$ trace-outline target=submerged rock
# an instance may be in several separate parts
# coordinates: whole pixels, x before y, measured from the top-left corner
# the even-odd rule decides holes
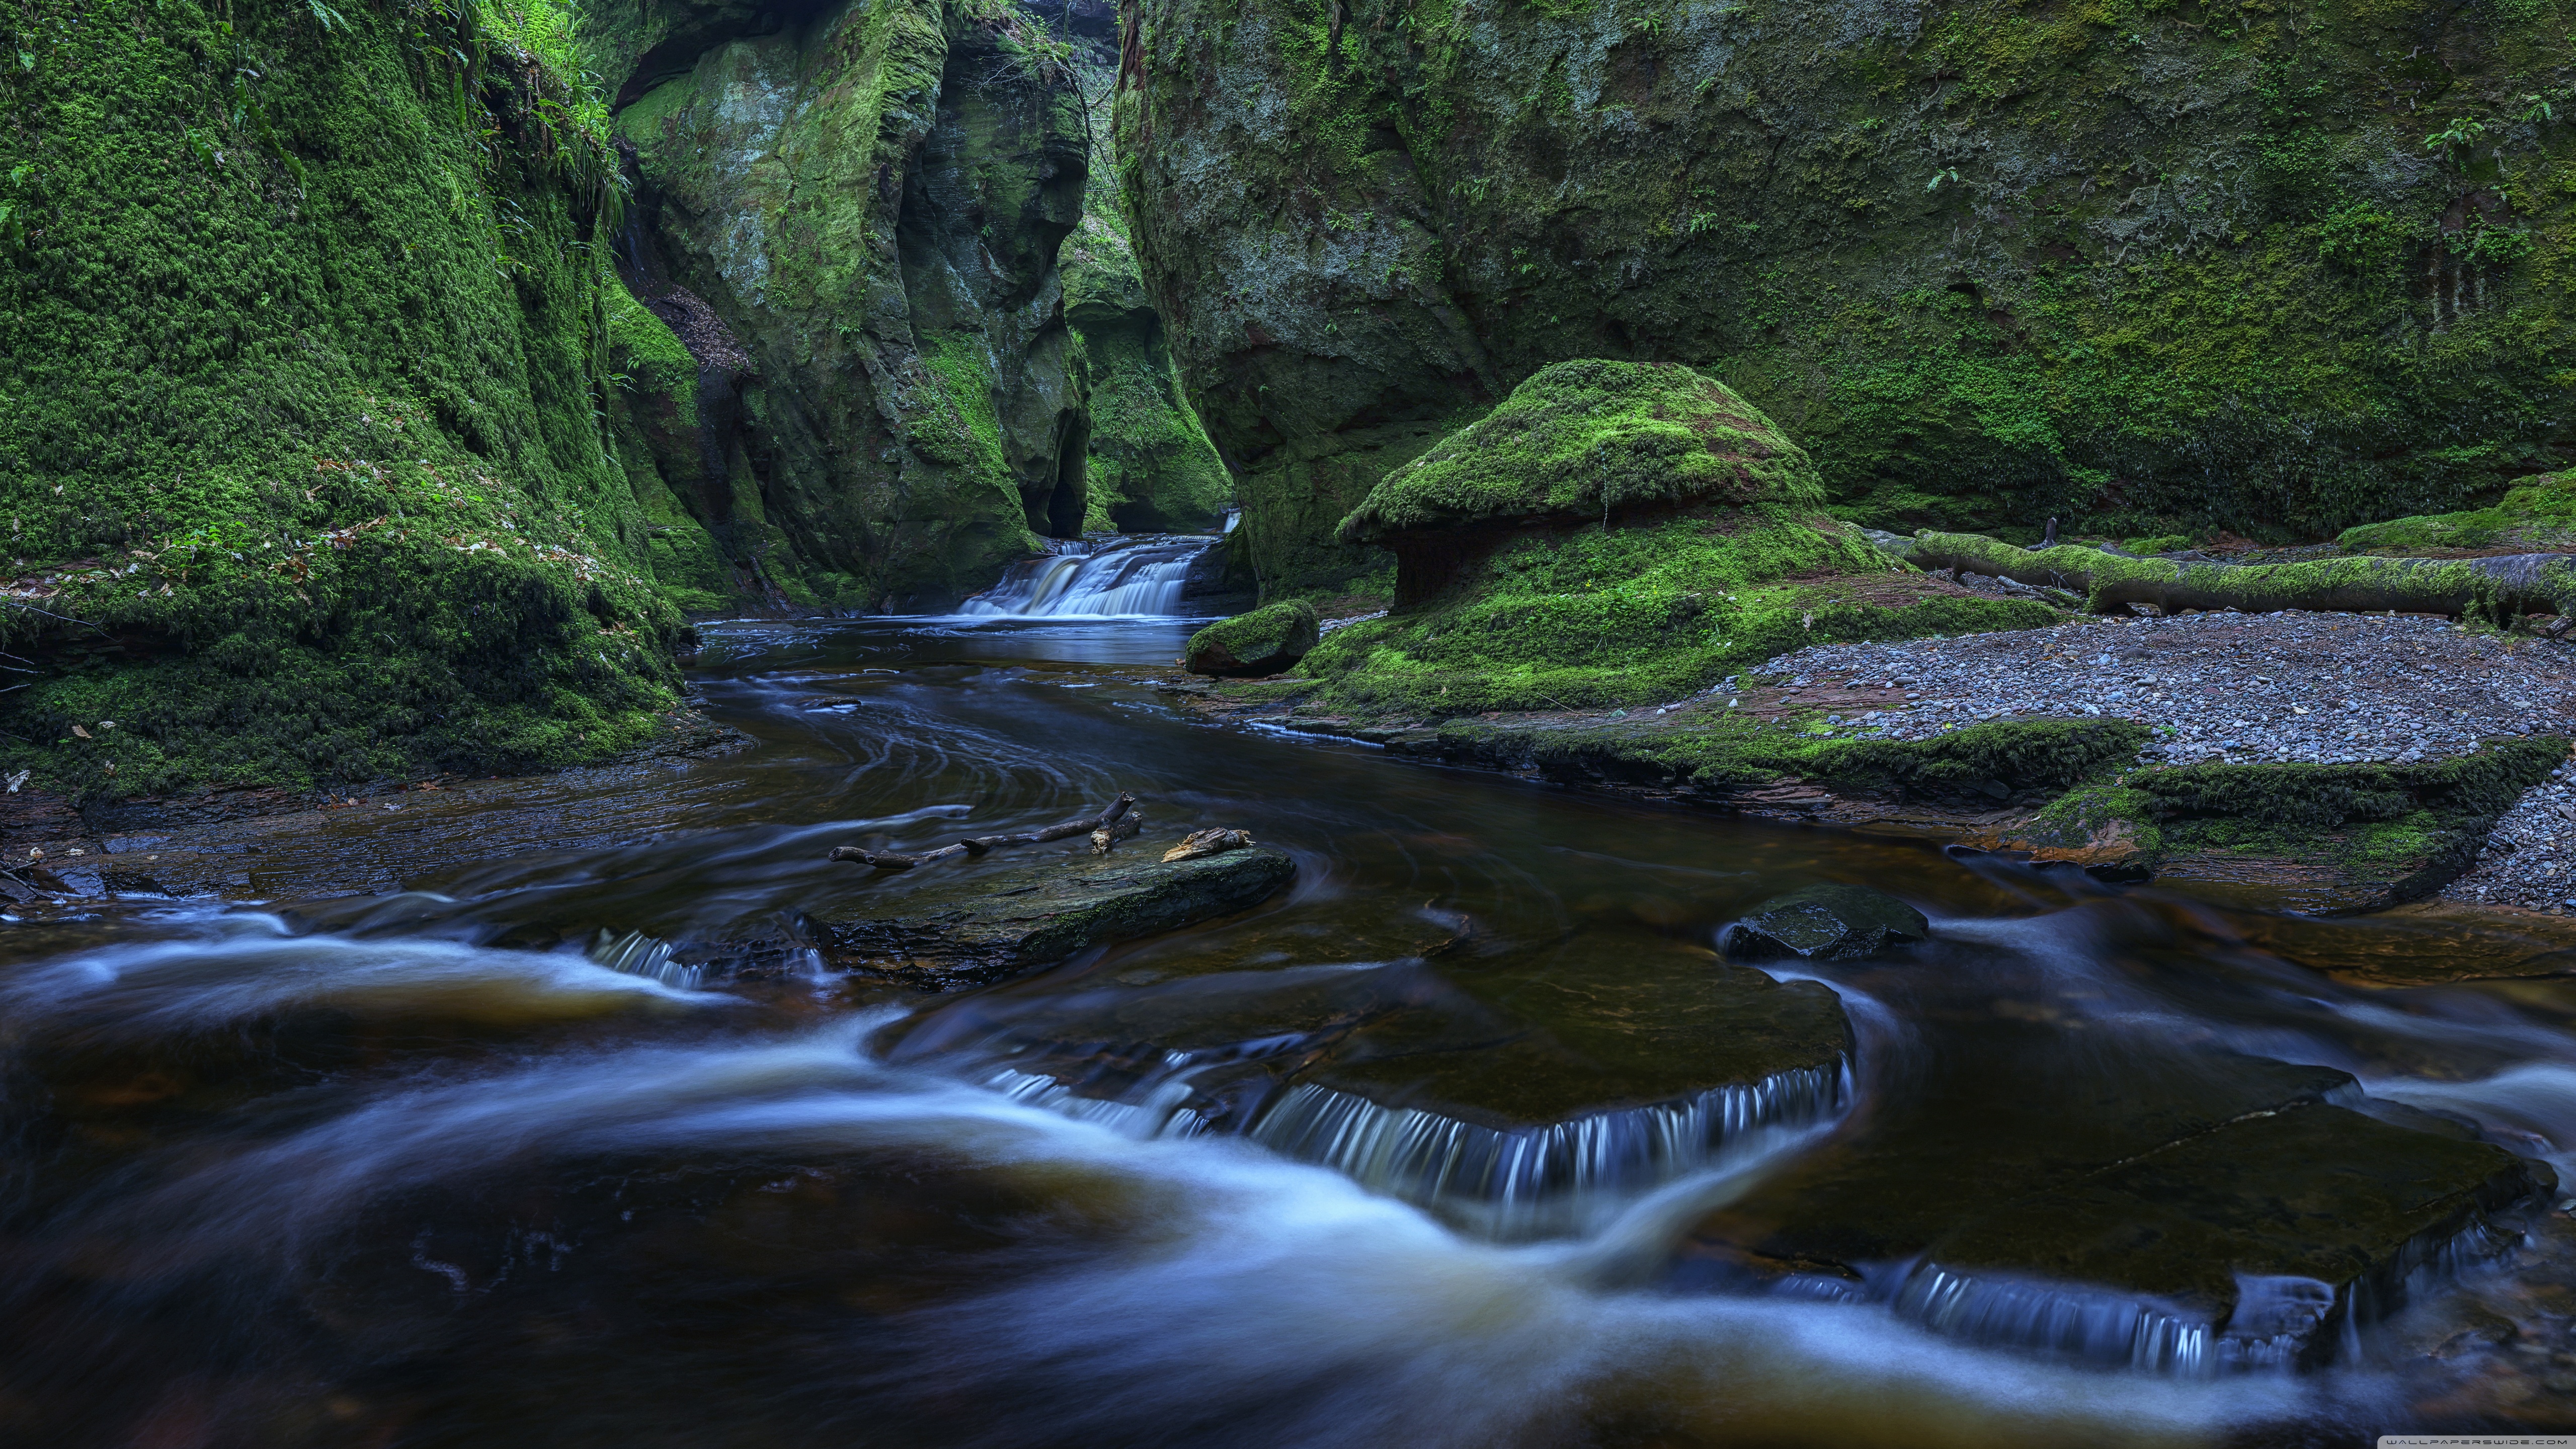
[[[1592,1192],[1641,1188],[1694,1169],[1769,1129],[1796,1131],[1835,1121],[1849,1105],[1851,1030],[1836,994],[1816,982],[1781,982],[1670,940],[1607,933],[1451,967],[1414,960],[1356,972],[1345,965],[1232,973],[1020,1002],[983,995],[905,1033],[905,1052],[927,1052],[979,1038],[1004,1055],[1015,1096],[1055,1100],[1058,1093],[1152,1113],[1154,1129],[1238,1133],[1290,1156],[1330,1166],[1369,1186],[1517,1235],[1566,1228]]]
[[[994,874],[961,870],[920,907],[900,915],[872,916],[866,896],[812,913],[833,954],[860,968],[930,989],[947,990],[997,979],[1062,959],[1088,947],[1153,935],[1249,908],[1284,886],[1295,874],[1291,857],[1275,848],[1252,847],[1186,860],[1154,864],[1046,859]]]
[[[2410,1274],[2490,1255],[2503,1244],[2489,1216],[2530,1198],[2551,1182],[2550,1170],[2422,1113],[2369,1102],[2346,1073],[2176,1044],[2158,1054],[2105,1056],[2103,1038],[2072,1040],[2062,1024],[1989,1019],[1971,1042],[1933,1062],[1874,1113],[1865,1129],[1794,1166],[1706,1224],[1684,1258],[1719,1280],[1795,1296],[1881,1302],[1948,1335],[2182,1375],[2330,1359],[2340,1323],[2384,1316],[2405,1302]]]
[[[1721,941],[1728,956],[1755,960],[1784,955],[1823,960],[1858,959],[1929,939],[1931,931],[1923,914],[1898,899],[1867,887],[1821,883],[1763,902],[1723,932]]]
[[[1185,665],[1192,673],[1222,677],[1261,677],[1281,672],[1297,664],[1318,642],[1320,625],[1313,606],[1304,600],[1288,600],[1198,630],[1188,642]]]

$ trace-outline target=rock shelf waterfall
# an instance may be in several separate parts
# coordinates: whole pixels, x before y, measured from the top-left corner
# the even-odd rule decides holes
[[[1208,536],[1150,535],[1105,541],[1077,540],[1056,543],[1047,555],[1013,564],[992,588],[965,601],[957,611],[964,616],[1037,618],[1178,616],[1191,567],[1216,540]]]

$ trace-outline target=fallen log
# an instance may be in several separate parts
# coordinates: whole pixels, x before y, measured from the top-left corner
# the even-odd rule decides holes
[[[1925,532],[1916,534],[1911,561],[1925,570],[1950,569],[2082,593],[2088,613],[2130,613],[2136,605],[2152,605],[2167,614],[2194,610],[2440,613],[2455,618],[2475,615],[2501,627],[2520,614],[2576,615],[2576,554],[2548,553],[2457,559],[2354,557],[2275,564],[2237,564],[2205,559],[2144,558],[2071,544],[2030,551],[1980,535]]]
[[[961,854],[979,857],[997,847],[1048,842],[1084,835],[1113,826],[1135,803],[1133,795],[1124,793],[1094,816],[1026,832],[966,838],[952,844],[913,856],[890,851],[871,851],[859,846],[839,846],[829,852],[829,860],[862,863],[876,870],[902,871]]]

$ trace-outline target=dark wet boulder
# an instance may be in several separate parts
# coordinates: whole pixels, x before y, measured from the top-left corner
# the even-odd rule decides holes
[[[1299,599],[1277,603],[1206,627],[1192,636],[1187,647],[1185,667],[1193,673],[1221,677],[1254,678],[1277,674],[1295,665],[1316,646],[1320,636],[1319,620],[1311,604]]]
[[[1924,915],[1894,897],[1866,887],[1823,883],[1767,900],[1726,929],[1721,939],[1729,957],[1754,960],[1787,956],[1827,960],[1857,959],[1929,939],[1931,932]]]
[[[991,873],[962,869],[906,912],[884,913],[891,902],[862,895],[813,914],[834,955],[860,969],[930,989],[955,989],[994,980],[1066,958],[1088,947],[1146,937],[1244,910],[1269,897],[1294,877],[1293,861],[1284,851],[1258,846],[1175,862],[1143,864],[1136,855],[1071,863],[1058,856]]]
[[[1997,1019],[1976,1026],[1973,1049],[1946,1055],[1882,1100],[1860,1130],[1784,1171],[1703,1224],[1681,1256],[1680,1278],[1801,1297],[1877,1303],[1953,1338],[2184,1375],[2331,1360],[2343,1323],[2394,1313],[2421,1280],[2493,1255],[2510,1240],[2490,1219],[2547,1191],[2551,1170],[2428,1116],[2367,1099],[2347,1072],[2169,1042],[2105,1067],[2102,1038],[2058,1022]]]

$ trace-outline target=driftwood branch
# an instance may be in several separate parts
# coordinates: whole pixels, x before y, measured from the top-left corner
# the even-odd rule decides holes
[[[2029,551],[1984,536],[1926,532],[1917,535],[1911,560],[1919,567],[1990,575],[2033,586],[2062,588],[2084,594],[2090,613],[2127,613],[2135,605],[2151,605],[2168,614],[2189,610],[2370,612],[2389,610],[2461,617],[2474,614],[2501,625],[2522,614],[2576,615],[2576,554],[2533,554],[2457,559],[2350,557],[2268,565],[2236,564],[2201,558],[2146,558],[2070,544]]]
[[[1028,832],[967,838],[914,856],[888,851],[870,851],[858,846],[839,846],[830,851],[829,860],[859,862],[877,870],[902,871],[961,854],[980,857],[996,847],[1043,843],[1080,836],[1107,829],[1120,820],[1135,802],[1133,795],[1124,793],[1094,816]]]

